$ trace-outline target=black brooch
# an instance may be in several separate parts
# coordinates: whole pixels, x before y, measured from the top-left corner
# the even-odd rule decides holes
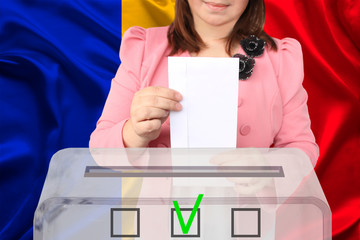
[[[236,57],[239,58],[239,78],[240,80],[244,80],[248,79],[251,75],[253,71],[253,69],[255,65],[255,61],[253,58],[240,54],[236,54],[232,57]]]
[[[236,57],[239,58],[239,78],[240,80],[244,80],[248,79],[251,75],[253,71],[253,69],[255,65],[255,60],[252,58],[260,56],[264,53],[265,45],[265,41],[253,35],[250,36],[241,40],[240,43],[241,46],[247,55],[247,56],[240,54],[236,54],[232,57]]]

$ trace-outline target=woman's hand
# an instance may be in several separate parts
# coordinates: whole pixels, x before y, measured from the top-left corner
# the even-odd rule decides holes
[[[238,150],[225,152],[214,156],[210,159],[210,163],[214,165],[231,167],[242,166],[248,167],[249,166],[259,166],[261,167],[269,165],[267,159],[265,158],[266,154],[260,150],[256,149],[248,149],[244,148],[239,151]],[[272,178],[264,177],[256,177],[233,177],[226,179],[234,184],[234,189],[238,194],[243,195],[258,195],[265,194],[265,197],[268,191],[267,187],[274,188]]]
[[[123,140],[126,147],[146,147],[150,141],[156,139],[160,135],[162,123],[164,123],[168,117],[170,111],[179,111],[183,108],[179,102],[182,100],[181,94],[174,90],[163,87],[147,87],[135,93],[131,106],[130,113],[130,119],[125,124],[123,130]]]

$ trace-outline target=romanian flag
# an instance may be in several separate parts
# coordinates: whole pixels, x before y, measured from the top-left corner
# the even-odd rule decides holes
[[[137,25],[145,27],[168,25],[174,17],[174,0],[40,0],[34,1],[13,0],[1,2],[0,9],[0,240],[31,239],[34,212],[38,202],[51,156],[60,149],[71,147],[88,147],[89,137],[102,111],[113,78],[120,63],[118,54],[122,35],[130,26]],[[335,1],[331,0],[265,0],[267,15],[265,27],[268,34],[277,38],[292,37],[299,40],[303,48],[305,72],[304,85],[309,94],[308,105],[314,134],[320,147],[320,157],[315,169],[332,211],[333,217],[333,240],[359,239],[360,209],[360,80],[360,1],[348,0]]]
[[[127,29],[132,26],[140,26],[146,28],[160,26],[165,26],[169,25],[173,21],[175,14],[174,8],[175,6],[175,0],[152,0],[122,0],[122,33],[124,34]]]

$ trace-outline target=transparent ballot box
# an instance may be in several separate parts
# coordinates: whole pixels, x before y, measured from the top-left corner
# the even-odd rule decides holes
[[[309,159],[300,149],[189,149],[148,148],[144,149],[67,149],[57,152],[51,160],[47,176],[34,218],[34,240],[63,239],[75,240],[84,239],[139,239],[143,240],[164,239],[204,239],[208,240],[231,239],[305,239],[310,240],[331,239],[331,211]]]

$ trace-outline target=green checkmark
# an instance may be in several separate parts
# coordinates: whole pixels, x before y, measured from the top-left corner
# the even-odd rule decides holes
[[[186,226],[178,203],[178,201],[173,201],[174,206],[176,211],[183,234],[188,234],[190,228],[195,217],[197,211],[199,207],[201,201],[203,197],[203,194],[199,194],[194,206],[191,213],[187,223]]]

